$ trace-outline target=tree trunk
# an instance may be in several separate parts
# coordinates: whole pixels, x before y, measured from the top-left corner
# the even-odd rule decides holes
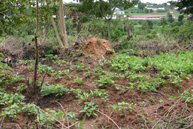
[[[108,39],[111,43],[111,19],[106,20],[108,21]]]
[[[45,43],[46,40],[49,34],[49,32],[46,32],[46,28],[44,32],[44,37],[41,43],[41,44]]]
[[[77,39],[81,38],[80,37],[81,26],[81,22],[78,22],[77,28],[77,32],[78,38]]]
[[[42,40],[42,38],[43,28],[40,32],[40,35],[38,39],[38,43],[41,44]]]
[[[60,15],[60,23],[59,23],[61,26],[60,31],[61,29],[61,34],[63,42],[65,48],[68,48],[68,44],[67,37],[66,29],[64,16],[64,12],[62,11],[64,11],[63,6],[63,2],[64,1],[60,0],[60,5],[59,9]]]
[[[37,5],[36,10],[36,20],[37,18],[36,24],[35,39],[35,60],[34,73],[33,88],[33,93],[37,92],[36,91],[36,85],[37,75],[38,61],[38,38],[37,34],[38,28],[38,21],[39,23],[38,18],[38,0],[36,0],[36,7]]]
[[[60,46],[62,50],[64,47],[64,46],[61,40],[58,32],[53,18],[51,15],[52,26],[53,25],[56,35],[57,38]]]

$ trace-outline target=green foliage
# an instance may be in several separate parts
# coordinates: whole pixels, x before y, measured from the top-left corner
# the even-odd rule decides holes
[[[109,106],[109,107],[116,111],[118,114],[121,114],[119,115],[123,117],[127,114],[126,111],[132,112],[134,109],[135,104],[131,103],[129,103],[122,101],[124,102],[119,102],[118,105],[114,105],[116,104]]]
[[[94,102],[85,102],[84,105],[85,103],[84,108],[84,109],[79,112],[83,112],[89,117],[94,116],[92,115],[99,116],[95,113],[95,109],[99,106],[94,104],[96,103]]]
[[[61,95],[59,96],[63,95],[66,91],[69,91],[66,87],[59,83],[57,84],[51,85],[45,84],[45,85],[41,87],[41,92],[43,92],[43,96],[46,96],[51,94],[55,94],[55,96]]]
[[[159,70],[167,72],[163,74],[167,75],[171,72],[175,72],[179,74],[182,73],[191,73],[193,71],[192,62],[193,62],[192,59],[193,53],[189,51],[186,51],[188,52],[178,54],[178,58],[176,58],[176,54],[171,53],[167,53],[163,54],[163,53],[159,55],[155,55],[154,58],[149,58],[149,63],[151,64],[155,64]]]
[[[153,39],[155,37],[153,35],[149,34],[148,34],[145,36],[149,39]]]
[[[22,102],[18,103],[14,103],[11,105],[5,108],[2,109],[4,110],[0,113],[7,116],[11,118],[15,118],[20,114],[18,113],[23,113],[27,112],[28,114],[29,115],[34,114],[36,111],[34,105],[29,103],[27,104],[26,104]]]
[[[139,5],[138,3],[138,8],[142,10],[145,8],[146,4],[144,3],[140,3]]]
[[[109,66],[110,64],[110,69],[112,70],[121,71],[119,72],[124,71],[131,69],[132,69],[137,72],[140,71],[142,71],[146,69],[146,66],[143,66],[144,62],[146,62],[146,60],[144,60],[135,56],[121,55],[122,54],[118,55],[112,59],[113,60],[108,61]]]
[[[80,85],[84,83],[84,80],[81,78],[77,77],[73,80],[77,83],[79,84],[77,85]]]
[[[100,89],[95,89],[94,91],[90,90],[90,93],[86,93],[84,90],[78,89],[72,89],[71,91],[75,94],[77,94],[76,98],[77,98],[79,103],[83,103],[81,102],[86,101],[90,98],[94,99],[92,98],[97,97],[98,97],[104,101],[105,103],[108,99],[108,95],[109,97],[108,92],[104,91],[106,90]]]
[[[178,17],[178,21],[181,22],[183,21],[184,15],[179,15]]]
[[[191,88],[190,90],[186,90],[188,89],[184,90],[184,92],[180,94],[180,98],[181,96],[183,100],[190,103],[193,103],[193,89]]]
[[[168,22],[172,23],[173,21],[174,23],[174,19],[173,16],[169,13],[167,14],[168,20]]]
[[[190,21],[185,24],[179,27],[179,31],[176,35],[176,37],[179,37],[185,40],[190,39],[192,39],[193,35],[192,28],[193,30],[193,22]]]
[[[38,63],[38,68],[37,72],[41,74],[45,72],[46,71],[48,72],[46,73],[50,76],[52,76],[50,75],[56,71],[50,66],[44,65],[43,65],[40,63]]]
[[[11,118],[15,118],[17,117],[19,113],[23,113],[27,112],[29,116],[30,115],[32,114],[36,112],[35,111],[33,104],[27,103],[29,104],[24,103],[23,101],[25,100],[25,96],[21,95],[23,94],[14,93],[16,94],[10,93],[6,93],[4,89],[2,88],[0,88],[0,105],[3,105],[5,108],[2,109],[1,114],[2,115],[3,115],[7,116]]]
[[[170,79],[170,82],[169,83],[176,85],[178,87],[182,86],[181,85],[182,80],[180,79],[179,75],[175,75],[171,74],[169,75]]]
[[[54,71],[53,76],[55,79],[61,79],[62,77],[60,76],[64,75],[64,72],[62,71]]]
[[[100,76],[102,77],[98,80],[95,80],[94,84],[98,85],[100,88],[106,88],[108,85],[113,84],[116,82],[112,80],[111,77],[109,77],[105,75],[104,76]]]
[[[45,46],[45,56],[52,54],[54,54],[54,53],[53,49],[49,46]]]
[[[16,75],[12,73],[11,69],[6,69],[8,70],[4,70],[0,71],[0,84],[6,84],[4,85],[12,84],[26,80],[22,77],[24,76],[19,75]],[[0,67],[3,68],[8,68],[8,66],[3,64],[3,63],[0,62]]]
[[[147,75],[141,74],[132,74],[127,77],[127,79],[128,77],[130,81],[134,82],[135,80],[140,81],[141,81],[145,80],[146,76]]]
[[[34,60],[22,60],[18,63],[21,64],[27,65],[28,63],[33,64],[34,62]]]
[[[54,62],[54,64],[58,64],[60,66],[64,66],[64,64],[69,64],[69,62],[67,62],[64,60],[58,60]]]
[[[56,60],[58,57],[58,55],[55,55],[55,56],[52,54],[47,54],[49,55],[45,55],[48,60]]]
[[[88,79],[90,77],[92,72],[90,71],[86,72],[84,74]]]
[[[187,0],[183,1],[170,1],[170,4],[174,6],[178,7],[178,11],[179,9],[181,13],[188,14],[193,14],[193,5],[192,0]]]
[[[28,88],[28,87],[25,83],[21,83],[17,88],[17,90],[24,90]]]
[[[61,121],[65,118],[63,117],[66,117],[67,115],[68,119],[75,120],[79,120],[76,118],[76,114],[78,113],[70,112],[63,112],[62,110],[54,111],[56,110],[46,109],[46,112],[43,113],[40,109],[38,112],[37,117],[35,120],[36,121],[43,125],[54,126],[52,125],[58,121],[63,122]]]

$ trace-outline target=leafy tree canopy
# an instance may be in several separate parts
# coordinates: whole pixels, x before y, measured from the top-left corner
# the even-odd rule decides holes
[[[25,22],[26,22],[26,15],[24,15],[27,6],[26,5],[30,2],[26,0],[1,0],[0,3],[0,27],[1,25],[0,31],[0,35],[4,32],[2,31],[11,32],[13,31],[11,30],[14,25],[19,25]]]
[[[193,14],[193,0],[179,0],[177,1],[171,1],[169,2],[170,4],[175,6],[180,8],[177,9],[180,10],[181,13],[188,14]]]
[[[144,3],[140,3],[139,5],[138,3],[138,8],[142,10],[145,8],[146,4]]]

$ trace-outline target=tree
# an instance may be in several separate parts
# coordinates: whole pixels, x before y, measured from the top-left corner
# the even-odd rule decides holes
[[[166,18],[162,18],[161,17],[160,22],[163,27],[165,27],[165,25],[169,24],[167,23],[167,19]]]
[[[181,22],[183,21],[184,15],[179,15],[178,17],[178,21]]]
[[[89,8],[90,9],[84,8],[83,4],[79,4],[69,3],[71,4],[66,4],[65,6],[65,10],[67,17],[72,19],[73,22],[73,26],[76,27],[77,33],[77,39],[81,38],[80,37],[80,34],[82,23],[84,23],[92,19],[93,17],[93,11]]]
[[[14,31],[12,30],[14,26],[19,26],[24,23],[25,23],[27,18],[26,17],[24,14],[25,14],[26,10],[26,5],[29,4],[29,1],[25,0],[1,0],[0,3],[0,27],[1,25],[0,30],[0,37],[4,31],[5,32],[6,32],[10,34],[13,34]]]
[[[144,3],[140,3],[139,5],[138,3],[138,8],[142,10],[145,8],[146,4]]]
[[[167,3],[165,3],[161,4],[165,7],[167,6]]]
[[[119,7],[123,7],[124,9],[125,10],[132,7],[140,2],[138,1],[140,0],[106,0],[108,1],[102,0],[97,1],[93,0],[80,0],[80,3],[81,1],[86,9],[86,7],[90,8],[95,11],[95,16],[100,18],[104,18],[108,23],[108,39],[111,40],[111,21],[114,14],[115,9]]]
[[[153,29],[153,22],[151,20],[147,20],[148,27],[151,29]]]
[[[174,19],[173,16],[169,13],[167,14],[168,20],[168,22],[172,23],[173,21],[174,23]]]
[[[149,13],[149,10],[145,8],[144,11],[144,13]]]
[[[37,35],[39,22],[38,11],[38,7],[39,3],[38,5],[38,0],[36,0],[36,28],[34,37],[35,39],[35,59],[34,72],[33,87],[33,93],[37,92],[36,91],[36,87],[37,75],[38,61],[38,36]]]
[[[59,14],[58,18],[59,16],[58,23],[59,27],[61,36],[61,38],[60,37],[55,23],[54,19],[52,15],[49,17],[51,17],[51,21],[55,31],[59,44],[62,50],[63,49],[67,49],[68,47],[67,35],[65,23],[64,12],[63,6],[63,2],[64,1],[60,0],[59,10]],[[62,38],[62,40],[60,39]]]
[[[169,3],[174,6],[178,7],[178,10],[182,13],[187,14],[191,14],[192,18],[193,16],[193,1],[191,0],[179,0],[177,1],[170,1]]]

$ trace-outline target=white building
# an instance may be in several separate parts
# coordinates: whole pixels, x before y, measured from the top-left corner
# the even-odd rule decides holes
[[[121,11],[119,8],[115,8],[114,15],[117,14],[125,14],[125,11]]]

